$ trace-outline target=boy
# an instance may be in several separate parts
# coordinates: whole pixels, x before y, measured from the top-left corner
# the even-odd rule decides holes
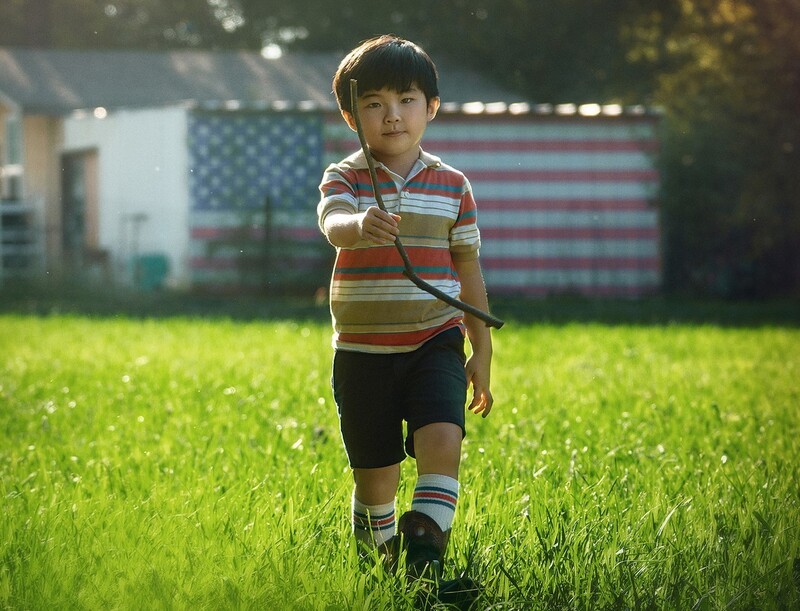
[[[442,290],[487,312],[489,303],[478,261],[479,236],[472,190],[464,175],[420,149],[421,136],[439,109],[438,76],[433,62],[419,46],[395,36],[385,35],[365,41],[343,59],[332,82],[342,116],[351,129],[357,130],[350,101],[350,78],[358,79],[358,110],[367,144],[376,163],[379,186],[388,213],[377,208],[364,155],[361,151],[326,169],[320,187],[319,226],[337,252],[330,290],[335,349],[332,384],[340,418],[341,432],[355,482],[352,504],[353,532],[363,554],[376,547],[393,561],[398,530],[407,549],[406,567],[417,576],[429,568],[438,579],[455,511],[459,488],[458,477],[467,388],[472,383],[474,393],[468,409],[485,417],[491,411],[490,368],[492,353],[490,330],[482,322],[438,300],[418,288],[402,274],[403,264],[392,242],[400,236],[418,275]],[[411,508],[395,525],[395,498],[400,476],[400,464],[407,454],[416,459],[418,475]],[[471,344],[472,356],[465,360],[464,331]]]

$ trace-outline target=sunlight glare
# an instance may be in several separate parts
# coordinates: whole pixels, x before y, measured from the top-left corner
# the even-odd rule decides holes
[[[261,48],[261,55],[266,59],[271,60],[275,60],[281,58],[283,54],[282,48],[278,45],[274,43],[270,43]]]

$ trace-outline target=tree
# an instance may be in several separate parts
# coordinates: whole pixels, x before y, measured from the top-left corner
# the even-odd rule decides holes
[[[665,235],[666,283],[671,290],[694,289],[729,296],[760,296],[796,294],[800,291],[800,109],[800,45],[795,34],[800,23],[800,1],[796,0],[681,0],[679,19],[659,21],[670,26],[659,34],[660,50],[641,53],[660,67],[654,99],[666,110],[663,143],[661,204]]]
[[[345,51],[361,40],[378,34],[390,32],[413,39],[424,47],[436,58],[450,57],[486,72],[499,82],[527,94],[535,101],[642,101],[653,82],[645,71],[625,60],[626,50],[619,35],[622,21],[628,16],[627,2],[612,2],[608,0],[541,0],[532,3],[526,0],[443,0],[435,2],[411,0],[401,4],[378,0],[358,0],[334,5],[323,0],[281,3],[258,0],[238,0],[246,22],[242,31],[250,46],[268,42],[295,48]]]

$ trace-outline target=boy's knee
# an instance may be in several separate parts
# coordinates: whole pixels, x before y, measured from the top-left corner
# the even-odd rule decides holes
[[[451,423],[435,423],[418,429],[414,434],[414,442],[418,473],[437,473],[457,478],[460,463],[461,445],[463,434],[461,427]]]
[[[368,505],[376,505],[388,503],[395,498],[400,476],[400,464],[386,467],[365,469],[361,468],[352,469],[355,483],[355,494],[359,501]]]
[[[463,431],[461,427],[452,423],[443,422],[430,424],[420,428],[414,432],[414,442],[418,453],[420,449],[429,450],[439,449],[443,451],[460,451],[461,444],[463,437]]]

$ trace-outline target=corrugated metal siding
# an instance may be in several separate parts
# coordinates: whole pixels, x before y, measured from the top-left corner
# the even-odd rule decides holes
[[[478,206],[483,245],[481,255],[487,286],[491,293],[538,295],[557,293],[576,293],[595,296],[637,296],[657,291],[661,280],[659,217],[653,202],[659,180],[653,157],[658,148],[653,117],[547,117],[531,115],[520,117],[469,117],[446,115],[438,117],[426,134],[424,147],[450,164],[464,171],[471,181]]]
[[[539,295],[555,293],[577,293],[596,296],[639,296],[657,291],[661,280],[659,216],[653,202],[658,183],[653,157],[657,150],[655,118],[644,116],[597,117],[521,115],[472,115],[443,113],[430,125],[424,141],[425,149],[465,172],[472,183],[478,205],[483,243],[481,256],[488,289],[493,294]],[[316,229],[317,185],[324,167],[358,149],[357,138],[336,113],[225,113],[195,112],[190,121],[192,275],[196,285],[252,285],[265,282],[294,282],[304,286],[325,285],[333,252]],[[265,261],[247,250],[266,240],[273,244],[267,270],[254,270]],[[264,199],[268,194],[272,202],[272,219],[265,219]]]

